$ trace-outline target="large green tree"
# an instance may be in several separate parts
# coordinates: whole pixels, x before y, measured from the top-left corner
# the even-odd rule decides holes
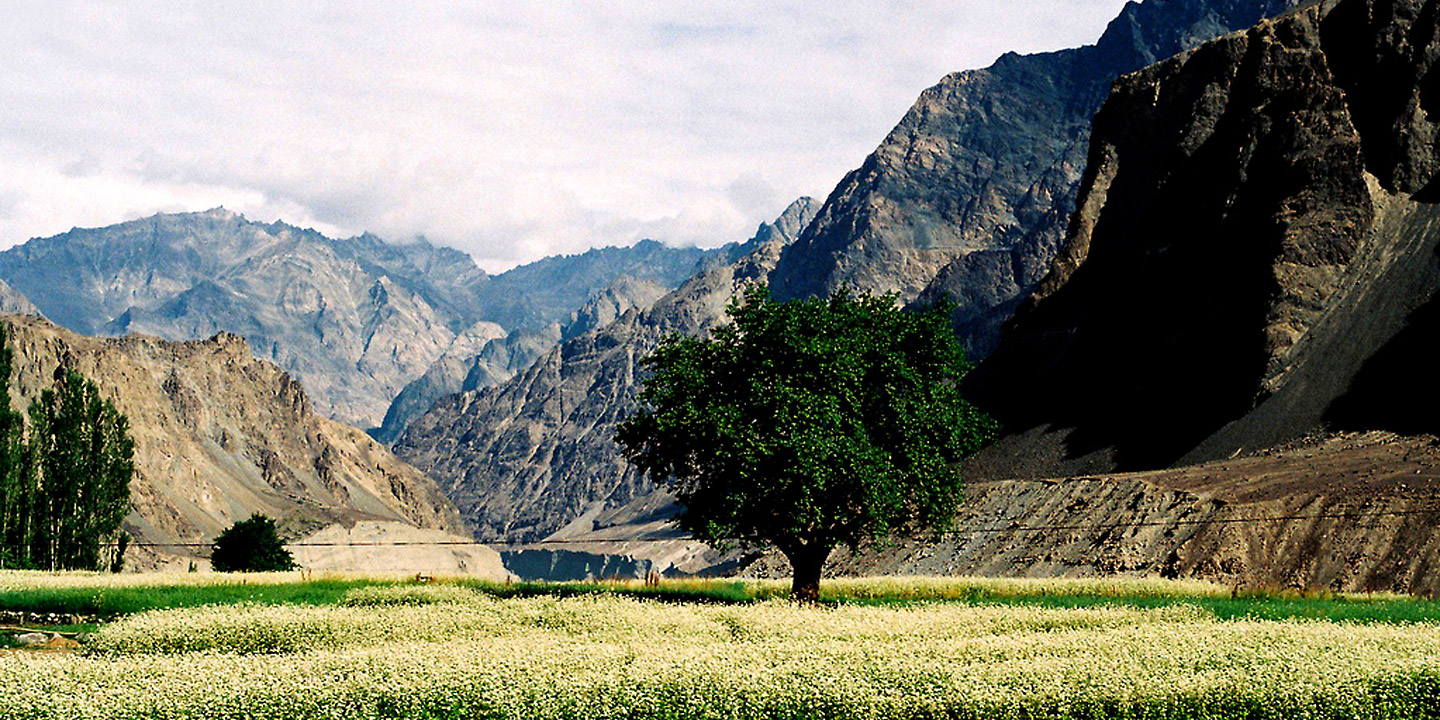
[[[942,530],[951,522],[964,487],[956,462],[993,438],[997,424],[960,397],[959,381],[970,368],[951,328],[946,303],[917,313],[900,310],[894,297],[837,292],[829,297],[776,302],[764,286],[754,286],[729,306],[730,322],[704,338],[670,335],[644,363],[652,371],[640,395],[646,407],[622,425],[616,436],[628,459],[675,494],[684,509],[678,520],[681,527],[712,546],[776,547],[794,568],[792,593],[799,600],[817,600],[822,567],[837,546],[860,547],[897,531]]]

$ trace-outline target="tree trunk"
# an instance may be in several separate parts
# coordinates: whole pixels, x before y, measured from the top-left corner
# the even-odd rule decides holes
[[[819,588],[823,566],[831,551],[831,547],[814,547],[800,546],[785,554],[792,565],[792,599],[804,603],[817,603],[819,599]]]

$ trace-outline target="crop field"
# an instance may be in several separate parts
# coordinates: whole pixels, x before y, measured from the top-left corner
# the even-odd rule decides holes
[[[58,577],[0,573],[0,599],[11,607],[94,594],[114,596],[145,588],[187,586],[190,601],[214,591],[215,603],[133,611],[98,627],[74,654],[0,650],[0,717],[8,718],[1106,718],[1440,718],[1440,630],[1431,601],[1399,597],[1251,595],[1212,585],[1152,581],[827,580],[829,604],[802,607],[777,598],[784,585],[752,582],[668,583],[655,590],[620,584],[526,587],[443,582],[421,585],[395,578],[331,578],[320,581],[344,589],[324,603],[292,576],[233,579]],[[262,588],[251,599],[237,599],[236,586]],[[1286,608],[1304,608],[1341,620],[1318,619]]]

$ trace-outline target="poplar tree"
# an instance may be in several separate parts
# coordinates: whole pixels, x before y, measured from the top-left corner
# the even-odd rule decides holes
[[[56,370],[54,388],[44,391],[29,407],[30,428],[28,446],[31,469],[37,480],[35,524],[30,541],[29,564],[40,568],[98,570],[114,565],[114,559],[102,557],[101,547],[119,540],[119,528],[129,508],[129,484],[134,471],[133,442],[129,436],[127,420],[108,399],[103,399],[94,383],[72,369],[62,367]]]
[[[11,408],[10,388],[13,352],[9,346],[9,329],[4,323],[0,323],[0,568],[16,567],[25,553],[23,549],[28,545],[29,504],[32,494],[26,484],[24,425],[22,415]]]

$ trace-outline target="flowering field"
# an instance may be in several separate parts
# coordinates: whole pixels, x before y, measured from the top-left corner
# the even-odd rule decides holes
[[[353,588],[338,605],[234,605],[147,611],[104,625],[79,654],[0,653],[0,718],[1000,718],[1440,718],[1440,628],[1432,624],[1350,624],[1314,621],[1223,621],[1196,606],[1067,608],[943,603],[884,606],[798,607],[779,600],[737,605],[663,603],[609,595],[497,599],[461,586],[392,584]]]

